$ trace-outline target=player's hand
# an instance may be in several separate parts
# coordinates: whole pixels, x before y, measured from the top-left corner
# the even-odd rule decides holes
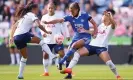
[[[13,44],[14,43],[14,39],[12,38],[10,38],[9,41],[10,44]]]
[[[43,37],[47,37],[47,34],[45,33],[44,32]]]
[[[95,35],[91,36],[95,39],[97,36],[98,35]]]
[[[112,16],[111,12],[105,11],[104,10],[104,15],[110,17]]]
[[[47,34],[52,34],[52,32],[51,31],[47,31]]]
[[[96,30],[95,29],[92,35],[93,38],[95,39],[97,36],[98,31]]]
[[[70,37],[67,37],[67,40],[70,41]]]
[[[48,22],[46,21],[42,21],[45,23],[43,24],[48,24]]]
[[[89,29],[89,31],[86,31],[90,34],[93,35],[94,33],[94,29]]]

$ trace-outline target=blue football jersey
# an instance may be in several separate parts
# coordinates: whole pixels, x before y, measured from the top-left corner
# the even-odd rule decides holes
[[[74,32],[79,33],[84,33],[84,30],[89,30],[89,26],[88,19],[89,21],[92,17],[89,15],[87,14],[89,13],[84,13],[86,12],[82,13],[80,12],[78,16],[79,17],[74,17],[70,15],[71,16],[68,16],[64,17],[64,20],[70,22],[74,31]]]

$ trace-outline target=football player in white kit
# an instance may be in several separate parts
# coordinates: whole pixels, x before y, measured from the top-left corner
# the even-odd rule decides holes
[[[47,21],[48,21],[56,19],[57,19],[61,18],[57,15],[59,14],[56,14],[55,7],[54,3],[48,3],[47,8],[48,13],[42,16],[41,22],[42,26],[43,24],[44,26],[47,31],[51,31],[53,33],[49,35],[50,34],[44,33],[42,30],[41,33],[42,34],[44,38],[43,39],[45,43],[47,43],[51,51],[55,50],[53,51],[58,54],[59,54],[59,56],[61,59],[64,55],[64,46],[62,42],[63,42],[64,36],[68,39],[70,39],[70,37],[68,29],[66,23],[49,24],[45,24],[42,22]],[[43,52],[43,59],[44,73],[40,76],[49,76],[48,67],[52,62],[53,61],[48,58],[48,54],[45,52]],[[60,43],[58,39],[62,40],[61,41],[61,43]]]
[[[19,49],[22,56],[19,68],[19,72],[18,79],[23,79],[23,74],[24,68],[26,64],[27,60],[27,43],[35,43],[39,44],[42,48],[43,51],[47,52],[50,56],[52,59],[54,56],[49,48],[47,44],[45,44],[43,40],[40,40],[40,39],[29,32],[32,27],[33,23],[35,22],[41,30],[47,33],[47,34],[51,34],[51,32],[50,31],[46,31],[44,27],[41,25],[39,20],[36,16],[36,15],[38,12],[38,5],[33,3],[33,2],[30,3],[25,6],[27,7],[18,7],[18,9],[16,13],[16,17],[19,18],[16,20],[18,20],[13,26],[11,30],[11,34],[9,35],[11,35],[10,39],[10,43],[13,43],[14,42],[18,49]]]
[[[107,49],[108,43],[110,39],[113,34],[116,24],[110,12],[105,11],[103,16],[102,19],[102,24],[99,25],[98,29],[98,33],[97,37],[90,42],[91,43],[86,45],[82,48],[81,48],[76,52],[75,52],[74,56],[69,65],[66,69],[62,70],[61,73],[70,73],[72,72],[72,68],[76,65],[81,55],[82,56],[89,56],[95,54],[96,54],[105,62],[107,66],[109,66],[111,70],[115,75],[117,79],[118,80],[122,80],[122,79],[119,75],[117,71],[115,66],[110,57]]]

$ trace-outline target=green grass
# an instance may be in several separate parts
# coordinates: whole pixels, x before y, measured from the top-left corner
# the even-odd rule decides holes
[[[73,72],[74,70],[75,75],[72,80],[115,80],[115,77],[114,76],[107,66],[103,65],[78,65],[74,68]],[[24,76],[25,80],[63,80],[63,78],[65,75],[59,73],[59,72],[56,68],[55,66],[50,67],[50,76],[48,77],[44,77],[39,75],[42,73],[43,73],[43,66],[41,65],[27,65],[25,69]],[[16,79],[18,72],[18,66],[12,66],[4,65],[0,65],[0,80],[17,80],[17,77]],[[117,65],[117,68],[120,74],[124,79],[125,80],[133,80],[133,64],[131,67],[131,65],[129,66]]]

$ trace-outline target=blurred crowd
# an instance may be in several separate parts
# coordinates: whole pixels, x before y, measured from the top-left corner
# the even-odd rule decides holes
[[[108,10],[106,11],[111,11],[114,16],[115,19],[117,23],[117,28],[115,29],[114,36],[120,37],[122,36],[126,36],[130,37],[132,36],[133,20],[133,0],[0,0],[0,39],[1,39],[9,37],[9,33],[11,25],[14,23],[14,15],[15,11],[18,6],[25,6],[28,2],[33,1],[38,4],[39,8],[39,11],[38,16],[41,20],[41,16],[47,13],[47,3],[50,2],[54,2],[56,6],[56,14],[57,12],[59,16],[64,16],[69,14],[69,12],[68,8],[69,4],[76,1],[77,3],[78,1],[81,9],[81,11],[85,12],[84,11],[91,15],[95,21],[98,25],[101,23],[101,19],[103,11]],[[37,27],[33,27],[33,29],[31,31],[36,35],[40,37],[41,36],[39,31]],[[70,29],[70,33],[72,36],[72,32]],[[69,24],[68,26],[70,26]],[[7,41],[8,43],[8,40]]]

